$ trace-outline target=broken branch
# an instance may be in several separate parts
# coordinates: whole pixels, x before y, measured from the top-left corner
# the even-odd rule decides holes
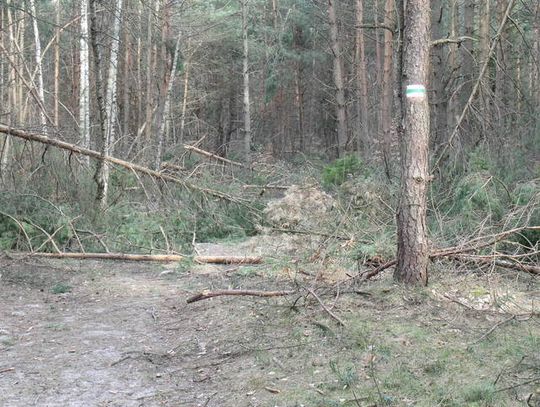
[[[286,296],[291,295],[296,293],[297,291],[293,290],[275,291],[244,290],[224,290],[210,291],[206,290],[189,298],[186,300],[187,304],[215,297],[222,296],[246,296],[267,297],[271,297]]]
[[[246,168],[244,164],[222,157],[202,149],[196,147],[191,145],[183,145],[184,149],[195,152],[196,153],[203,156],[228,164],[236,166],[243,168]]]

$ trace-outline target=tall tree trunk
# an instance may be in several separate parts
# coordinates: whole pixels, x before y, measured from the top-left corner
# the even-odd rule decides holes
[[[148,9],[147,30],[147,43],[146,66],[146,87],[145,124],[144,122],[145,130],[145,134],[143,148],[148,148],[148,153],[153,149],[149,148],[152,142],[152,127],[153,119],[152,121],[154,101],[152,87],[152,78],[153,72],[152,68],[153,46],[152,33],[153,35],[153,18],[155,7],[152,3],[148,3],[149,11]],[[145,157],[149,157],[146,153]],[[156,3],[160,3],[157,0]]]
[[[15,67],[8,65],[8,75],[7,80],[10,85],[7,89],[7,102],[6,106],[7,112],[7,124],[11,126],[15,116],[13,112],[17,102],[17,88],[16,83],[17,77]],[[11,138],[7,135],[2,135],[0,139],[1,140],[0,169],[0,176],[2,180],[5,180],[9,162],[9,158]],[[11,9],[11,0],[7,0],[6,5],[7,33],[8,40],[7,48],[10,55],[14,55],[15,39],[13,21]],[[6,30],[3,30],[2,38],[4,41]],[[3,49],[6,49],[5,44]]]
[[[540,144],[540,62],[540,3],[538,3],[536,7],[533,32],[534,38],[531,62],[532,78],[532,100],[534,101],[536,108],[536,137],[533,141],[538,145]]]
[[[119,42],[120,29],[122,18],[122,0],[117,0],[114,12],[113,29],[111,42],[107,83],[107,88],[105,102],[107,124],[106,129],[106,137],[104,140],[102,154],[105,156],[110,155],[114,155],[114,147],[116,140],[116,132],[117,112],[118,108],[117,103],[117,73],[119,49]],[[101,208],[105,209],[107,204],[110,168],[108,164],[103,165],[102,182],[103,187],[102,194],[98,193],[97,197]]]
[[[102,112],[102,123],[105,123],[102,136],[100,153],[104,156],[110,155],[112,149],[115,141],[115,127],[117,115],[117,67],[119,48],[119,38],[122,15],[122,0],[117,0],[114,6],[112,37],[111,42],[106,94],[104,103],[101,108]],[[103,211],[106,208],[108,195],[109,181],[109,167],[103,160],[99,160],[95,175],[94,177],[97,185],[96,200]],[[92,30],[94,35],[95,11],[94,0],[91,0],[92,14]],[[98,47],[95,43],[95,38],[93,35],[93,46]]]
[[[40,121],[42,130],[46,135],[47,131],[47,122],[45,114],[43,110],[45,108],[44,87],[43,79],[42,62],[42,58],[40,36],[37,20],[36,8],[35,5],[35,0],[30,0],[30,9],[34,35],[35,55],[36,69],[37,91],[42,107],[39,111]]]
[[[474,33],[475,5],[475,0],[465,0],[463,6],[464,35],[466,38],[461,48],[462,52],[462,63],[461,61],[463,86],[462,95],[462,102],[465,103],[469,97],[473,87],[474,65],[475,60],[474,55],[474,48],[473,39]]]
[[[500,109],[496,109],[497,115],[494,119],[497,120],[497,128],[500,130],[501,134],[506,134],[506,118],[508,90],[506,75],[507,75],[507,54],[509,50],[507,48],[507,40],[508,42],[506,31],[503,30],[499,39],[496,50],[495,79],[495,102]],[[504,17],[507,6],[507,0],[498,0],[496,8],[497,20],[499,23]]]
[[[449,26],[450,38],[454,38],[458,37],[458,31],[459,9],[458,4],[459,0],[450,0],[449,7]],[[459,102],[453,91],[448,100],[447,107],[446,118],[447,129],[453,129],[455,125],[457,113],[457,109]],[[458,72],[459,67],[458,48],[458,44],[452,43],[449,46],[448,69],[453,78],[455,78]],[[447,133],[439,139],[440,143],[437,144],[436,149],[441,145],[447,141],[448,134]]]
[[[347,127],[346,106],[344,84],[343,67],[340,42],[339,37],[335,4],[335,0],[328,0],[328,15],[330,30],[330,39],[333,62],[333,76],[335,91],[336,121],[337,119],[337,146],[338,156],[343,156],[346,150],[347,138]]]
[[[428,169],[428,147],[430,126],[429,117],[429,108],[426,87],[429,76],[429,55],[431,43],[430,26],[430,0],[408,0],[405,13],[402,80],[406,87],[406,97],[402,103],[404,126],[401,141],[401,177],[400,198],[397,216],[398,236],[397,264],[394,275],[396,280],[409,284],[427,284],[428,278],[427,271],[429,250],[426,223],[426,191],[429,180]]]
[[[478,64],[479,68],[483,66],[489,56],[490,46],[490,0],[480,0],[479,19],[479,41]],[[490,125],[492,118],[490,112],[491,86],[490,82],[492,78],[491,75],[486,75],[482,80],[480,91],[479,107],[480,109],[482,134],[480,135],[481,139],[485,139],[491,133],[490,129],[485,128]]]
[[[184,65],[184,73],[183,86],[182,103],[181,118],[179,140],[178,141],[181,146],[184,142],[185,132],[185,126],[186,120],[188,99],[189,83],[189,77],[191,65],[191,61],[192,53],[190,45],[191,45],[191,41],[188,37],[187,50],[188,55]]]
[[[60,28],[60,0],[55,0],[55,24],[54,55],[54,112],[53,123],[56,129],[59,125],[59,91],[60,69],[60,37],[61,33]]]
[[[250,85],[249,62],[248,21],[248,0],[242,0],[242,23],[243,45],[243,94],[244,116],[244,152],[247,162],[249,163],[251,159],[251,145],[252,141],[251,126],[250,101]]]
[[[363,152],[369,152],[369,138],[370,132],[368,108],[367,68],[366,61],[365,52],[364,29],[362,28],[364,17],[364,0],[356,0],[356,43],[355,52],[356,72],[357,110],[357,124],[356,128],[357,142],[357,149],[359,153]]]
[[[446,50],[443,45],[439,45],[432,48],[431,79],[433,90],[432,105],[436,106],[432,111],[432,131],[435,145],[440,144],[442,140],[446,139],[447,127],[447,106],[448,102],[445,88],[446,86],[446,77],[445,77],[447,62],[446,58],[447,54]],[[432,0],[432,19],[431,24],[433,32],[433,36],[437,39],[442,39],[445,35],[445,31],[444,24],[446,19],[445,14],[447,0]]]
[[[382,84],[381,107],[381,113],[382,149],[383,160],[387,177],[391,178],[391,146],[392,142],[391,131],[392,126],[393,86],[393,33],[388,29],[384,29],[384,44],[383,61]],[[395,0],[386,0],[384,12],[384,27],[394,27]]]
[[[130,0],[125,0],[124,9],[123,37],[124,51],[123,71],[122,75],[123,79],[123,87],[122,94],[123,98],[122,105],[122,123],[121,128],[124,141],[123,145],[132,141],[130,138],[130,119],[131,107],[130,88],[131,90],[130,70],[132,61],[131,52],[129,21],[129,10]]]
[[[107,139],[107,112],[104,101],[104,91],[102,67],[102,53],[98,41],[98,29],[97,25],[96,0],[89,0],[90,18],[90,39],[93,55],[95,78],[95,83],[96,101],[98,109],[99,124],[98,129],[101,156],[105,156],[107,149],[106,141]],[[108,186],[104,184],[103,172],[104,174],[105,159],[97,160],[96,170],[94,174],[94,178],[97,188],[96,200],[100,206],[106,196]]]
[[[155,169],[159,170],[161,163],[161,159],[163,148],[164,143],[166,138],[166,132],[167,124],[170,119],[170,101],[173,88],[175,74],[177,70],[178,66],[178,57],[181,37],[178,36],[172,58],[172,62],[166,91],[163,112],[163,117],[161,122],[159,131],[158,136],[158,142],[155,160]]]
[[[89,35],[88,12],[88,0],[81,0],[80,37],[80,59],[79,108],[79,130],[81,142],[84,148],[90,148],[90,91],[89,66],[90,62],[89,57]],[[89,163],[89,157],[85,157],[86,163]]]

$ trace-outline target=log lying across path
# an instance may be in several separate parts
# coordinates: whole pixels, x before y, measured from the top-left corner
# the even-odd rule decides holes
[[[190,257],[179,255],[173,255],[169,254],[161,255],[139,254],[109,253],[83,253],[67,252],[55,253],[32,252],[28,253],[16,253],[26,257],[40,257],[66,259],[79,259],[81,260],[90,259],[132,261],[165,262],[172,262],[190,259]],[[194,256],[192,260],[198,263],[219,264],[262,264],[263,258],[256,256]]]

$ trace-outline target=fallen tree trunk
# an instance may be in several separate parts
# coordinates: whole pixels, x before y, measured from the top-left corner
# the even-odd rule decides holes
[[[166,262],[174,262],[189,259],[189,257],[180,255],[170,255],[133,254],[115,253],[79,253],[65,252],[55,253],[33,252],[31,253],[17,253],[19,254],[31,257],[58,258],[61,259],[78,259],[82,260],[91,259],[133,261]],[[261,257],[253,256],[196,256],[192,259],[198,263],[223,264],[260,264],[264,261]]]
[[[296,290],[272,291],[245,290],[222,290],[210,291],[206,290],[202,292],[191,297],[186,300],[187,303],[191,303],[215,297],[222,296],[246,296],[269,297],[274,297],[291,295],[296,293]]]
[[[240,203],[239,199],[219,191],[203,188],[187,182],[167,174],[162,173],[140,165],[126,161],[110,156],[102,156],[100,152],[69,143],[54,139],[42,134],[30,132],[19,129],[15,129],[0,123],[0,133],[24,139],[30,141],[37,142],[48,145],[82,155],[105,161],[122,167],[127,169],[145,174],[155,178],[181,185],[189,189],[207,194],[222,199],[233,202]]]

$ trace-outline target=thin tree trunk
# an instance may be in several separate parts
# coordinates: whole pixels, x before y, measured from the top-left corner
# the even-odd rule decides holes
[[[445,75],[447,62],[446,58],[447,52],[443,46],[435,46],[432,50],[432,57],[431,70],[433,93],[432,104],[435,107],[432,111],[432,128],[435,144],[439,144],[441,140],[446,139],[447,125],[447,97],[445,89],[446,83]],[[445,3],[449,0],[434,0],[432,3],[432,19],[431,24],[434,36],[437,40],[445,37],[445,13],[446,7]]]
[[[390,164],[391,160],[391,145],[392,141],[391,137],[393,94],[392,72],[393,62],[393,33],[385,28],[384,34],[383,70],[382,75],[381,115],[382,143],[382,148],[383,160],[387,177],[391,176]],[[384,12],[384,25],[387,27],[394,27],[394,22],[393,16],[395,12],[394,5],[396,0],[386,0]]]
[[[429,180],[428,169],[428,149],[430,125],[429,118],[429,108],[426,87],[429,76],[429,55],[431,42],[430,29],[430,0],[408,0],[405,17],[403,56],[403,71],[402,78],[407,90],[402,106],[403,111],[404,127],[401,139],[401,164],[402,170],[401,179],[400,198],[397,216],[398,236],[397,264],[394,275],[396,280],[409,284],[419,284],[426,285],[428,280],[427,269],[429,257],[429,252],[426,222],[426,191]]]
[[[152,142],[152,115],[154,103],[152,91],[152,67],[153,45],[152,40],[154,7],[150,2],[148,5],[147,34],[146,75],[146,95],[145,118],[145,135],[143,148],[148,148]],[[148,152],[152,151],[149,147]]]
[[[466,39],[463,43],[461,48],[462,52],[462,63],[461,61],[463,83],[462,100],[463,104],[468,98],[471,92],[473,84],[474,66],[474,45],[472,40],[474,33],[475,4],[475,0],[465,0],[463,7],[464,35]]]
[[[17,28],[14,45],[18,44],[18,49],[21,50],[25,49],[25,39],[27,15],[24,10],[15,11],[15,16],[14,20],[17,21],[16,26]],[[25,123],[27,118],[27,108],[22,108],[23,104],[25,89],[24,79],[22,75],[17,75],[17,89],[18,89],[13,106],[19,106],[18,123]],[[20,67],[24,65],[24,55],[19,51],[16,58],[17,66]]]
[[[15,67],[8,65],[8,83],[11,84],[7,92],[7,102],[6,106],[8,114],[7,115],[7,123],[10,127],[15,116],[13,112],[14,106],[16,106],[17,98],[16,74]],[[0,160],[0,175],[2,180],[5,180],[9,162],[9,158],[11,137],[7,135],[2,135],[1,141],[2,140]],[[11,0],[7,0],[6,5],[7,30],[8,38],[8,43],[7,48],[10,55],[13,55],[15,39],[13,22],[11,10]],[[6,35],[2,35],[2,39],[4,39]]]
[[[177,70],[178,66],[178,57],[181,37],[178,36],[175,47],[173,57],[165,98],[164,106],[163,119],[162,119],[158,136],[158,142],[155,163],[155,169],[159,170],[161,163],[161,159],[163,148],[164,142],[166,137],[166,133],[167,123],[170,119],[170,101],[174,82],[175,74]]]
[[[335,91],[335,96],[337,128],[337,148],[338,156],[343,156],[346,150],[347,138],[347,127],[346,106],[344,86],[343,68],[341,50],[339,39],[336,10],[335,7],[335,0],[328,0],[328,15],[330,30],[330,38],[333,63],[333,76]]]
[[[364,17],[364,9],[363,0],[356,0],[356,40],[355,55],[356,69],[357,107],[357,126],[356,130],[357,138],[357,149],[360,154],[362,151],[369,152],[369,137],[370,131],[368,109],[367,69],[365,54],[365,50],[364,31],[362,27]]]
[[[124,23],[123,32],[124,36],[123,40],[124,46],[123,77],[123,86],[122,119],[122,134],[124,141],[124,145],[128,142],[128,138],[130,134],[130,115],[131,109],[130,86],[131,82],[130,77],[131,55],[129,22],[128,18],[129,14],[129,6],[130,2],[129,0],[125,0],[124,11]]]
[[[190,73],[192,52],[190,48],[191,41],[188,39],[187,49],[188,55],[184,67],[183,93],[182,100],[181,120],[180,125],[179,144],[183,144],[185,135],[185,128],[187,109],[188,100],[189,82],[189,75]]]
[[[249,52],[248,29],[248,0],[242,0],[242,22],[243,44],[243,96],[244,118],[244,152],[247,163],[249,163],[251,159],[251,145],[252,141],[251,126],[250,101],[250,85],[249,62]]]
[[[55,32],[54,49],[55,53],[54,58],[54,115],[53,119],[55,128],[58,128],[59,124],[59,91],[60,69],[60,34],[61,36],[60,27],[60,0],[55,0]]]
[[[109,63],[105,101],[105,132],[101,146],[101,152],[103,156],[109,156],[113,152],[115,140],[115,128],[117,116],[117,68],[119,49],[119,42],[120,28],[122,17],[122,0],[117,0],[115,4],[111,44],[111,49]],[[95,177],[97,182],[98,188],[96,195],[96,200],[103,211],[106,208],[108,195],[110,169],[106,162],[102,162],[98,167]]]
[[[459,18],[458,9],[458,0],[450,0],[449,21],[450,38],[454,38],[458,37],[458,22]],[[459,100],[456,98],[455,94],[452,93],[448,100],[446,113],[447,117],[446,122],[447,128],[453,128],[455,124],[457,113],[457,108]],[[459,68],[458,55],[458,44],[452,42],[449,46],[449,50],[448,65],[450,74],[454,77],[456,77]],[[444,137],[440,137],[437,144],[436,149],[442,144],[446,142],[448,137],[448,131],[445,131]]]
[[[490,45],[490,0],[481,0],[480,5],[481,7],[478,14],[479,18],[479,39],[478,66],[482,67],[489,55]],[[479,107],[480,105],[480,113],[482,118],[481,123],[482,130],[481,139],[486,139],[491,132],[490,130],[485,128],[491,123],[492,118],[490,113],[491,85],[489,82],[491,81],[491,75],[487,75],[483,78],[480,89],[481,93]]]
[[[532,84],[531,95],[536,107],[536,137],[535,139],[536,145],[540,145],[540,3],[538,3],[536,7],[533,32],[534,39],[531,62],[531,80]]]
[[[505,77],[507,68],[506,57],[507,51],[507,36],[505,31],[502,31],[497,45],[496,52],[495,77],[495,102],[502,112],[497,109],[499,113],[496,117],[498,128],[502,134],[506,134],[506,121],[507,91],[507,81]],[[498,0],[496,11],[498,21],[502,21],[507,7],[507,0]],[[503,144],[501,147],[506,148]]]
[[[376,29],[374,33],[374,40],[376,64],[376,68],[377,94],[377,100],[380,101],[382,96],[382,82],[383,62],[382,55],[384,50],[382,48],[380,38],[380,29]],[[380,134],[382,134],[382,124],[381,107],[382,107],[378,102],[377,106],[376,123],[377,134],[376,139],[378,143]],[[379,0],[374,0],[375,23],[377,26],[380,24],[379,7]]]
[[[79,108],[79,130],[82,146],[86,148],[90,148],[90,90],[89,67],[90,63],[89,56],[89,36],[88,13],[88,0],[81,0],[80,39],[80,59]],[[85,157],[86,163],[89,164],[89,157]]]
[[[42,65],[40,36],[37,21],[37,17],[35,4],[35,0],[30,0],[30,9],[34,35],[35,57],[36,67],[37,71],[36,75],[37,83],[37,92],[42,105],[45,106],[44,90],[43,77]],[[40,108],[40,112],[39,113],[41,126],[43,132],[47,133],[47,122],[45,114]]]
[[[136,94],[137,102],[137,107],[135,123],[136,124],[135,129],[136,130],[135,139],[137,143],[140,143],[141,138],[141,134],[143,110],[143,86],[142,63],[143,54],[142,53],[142,39],[143,23],[142,8],[142,4],[139,0],[137,3],[137,11],[139,26],[139,31],[142,34],[137,36],[137,49],[136,53],[137,65],[137,84],[138,86]]]

